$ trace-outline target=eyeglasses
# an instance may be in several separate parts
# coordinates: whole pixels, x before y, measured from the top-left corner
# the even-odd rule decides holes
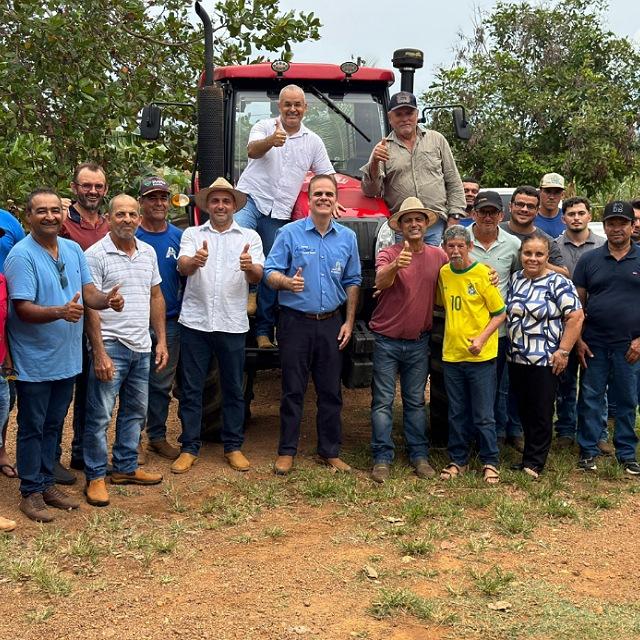
[[[59,260],[55,260],[55,264],[59,274],[60,284],[64,290],[68,285],[68,279],[65,273],[65,264]]]
[[[17,380],[18,371],[11,367],[0,366],[0,376],[4,378],[9,381]]]
[[[514,201],[512,204],[514,207],[522,209],[526,209],[529,211],[535,211],[539,208],[537,204],[530,204],[519,201]]]
[[[102,183],[94,183],[96,184],[88,183],[79,183],[75,182],[76,186],[83,192],[89,192],[94,189],[99,193],[105,191],[106,185]]]

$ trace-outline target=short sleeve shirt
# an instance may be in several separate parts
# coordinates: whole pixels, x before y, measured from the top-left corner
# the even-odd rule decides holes
[[[441,268],[439,282],[439,296],[445,309],[445,331],[443,347],[443,362],[483,362],[497,357],[498,345],[498,335],[497,330],[492,334],[478,355],[474,355],[468,350],[469,339],[477,337],[484,329],[492,317],[504,312],[504,302],[497,288],[489,282],[489,268],[482,264],[476,262],[463,271],[454,270],[449,263]]]
[[[73,298],[78,291],[81,295],[83,285],[93,282],[85,258],[79,246],[74,242],[58,237],[58,264],[50,254],[29,235],[12,249],[5,263],[5,271],[11,303],[7,328],[15,367],[18,372],[18,379],[23,381],[38,382],[65,379],[77,375],[82,369],[81,345],[83,325],[82,319],[75,323],[61,319],[46,323],[30,323],[20,320],[15,311],[14,302],[18,300],[28,301],[40,306],[63,306]],[[62,287],[60,265],[64,265],[64,274],[66,278],[66,287]],[[78,302],[82,303],[82,294]]]
[[[149,329],[151,288],[161,283],[156,254],[153,247],[136,238],[136,248],[132,256],[117,248],[109,234],[88,249],[85,254],[94,283],[98,290],[109,292],[115,285],[120,285],[119,291],[125,300],[124,308],[120,313],[110,309],[100,310],[102,340],[116,340],[133,351],[142,353],[151,352],[151,339]]]
[[[560,274],[553,272],[535,279],[526,278],[521,270],[512,275],[507,302],[507,327],[509,342],[508,361],[520,364],[550,366],[549,358],[559,347],[563,331],[563,320],[572,312],[581,308],[576,289],[572,282]]]
[[[19,222],[10,212],[0,209],[0,228],[4,232],[0,238],[0,272],[4,272],[4,265],[6,258],[13,247],[21,240],[25,237],[25,233]]]

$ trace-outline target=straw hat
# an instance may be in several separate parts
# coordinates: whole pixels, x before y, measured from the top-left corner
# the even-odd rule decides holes
[[[407,197],[402,203],[399,210],[388,219],[389,228],[399,232],[399,226],[400,218],[405,214],[411,212],[419,212],[424,214],[427,219],[427,227],[432,226],[438,219],[438,214],[432,210],[426,209],[418,198],[414,197]]]
[[[236,205],[236,212],[245,206],[248,197],[243,193],[234,189],[232,185],[225,179],[223,177],[219,177],[208,187],[199,191],[195,197],[196,206],[203,211],[207,211],[207,199],[209,194],[213,191],[228,191],[234,198]]]

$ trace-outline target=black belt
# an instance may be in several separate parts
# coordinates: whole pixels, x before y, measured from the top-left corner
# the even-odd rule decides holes
[[[306,318],[319,321],[324,320],[331,318],[335,316],[339,313],[339,308],[329,312],[319,313],[305,313],[289,307],[284,306],[281,308],[289,312],[302,316]]]

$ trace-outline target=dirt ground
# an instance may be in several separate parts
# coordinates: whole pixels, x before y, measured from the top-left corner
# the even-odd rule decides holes
[[[381,490],[368,480],[369,390],[345,391],[344,453],[357,469],[353,478],[338,480],[314,461],[313,393],[309,391],[297,472],[288,478],[275,478],[270,471],[277,445],[279,376],[271,372],[260,375],[244,452],[254,465],[248,474],[235,473],[223,463],[221,445],[207,443],[193,472],[177,477],[169,473],[169,462],[150,454],[147,468],[164,472],[164,484],[155,487],[111,489],[112,505],[101,510],[83,503],[79,512],[56,512],[56,522],[45,526],[30,522],[17,510],[18,482],[0,476],[0,514],[18,520],[18,530],[2,539],[0,571],[0,639],[206,638],[219,639],[360,638],[394,640],[434,640],[442,638],[640,638],[635,571],[640,498],[633,484],[621,479],[602,479],[599,486],[572,476],[561,490],[563,500],[579,509],[579,518],[568,509],[557,517],[539,517],[530,535],[503,535],[495,530],[492,508],[518,507],[547,489],[511,482],[492,490],[472,483],[457,492],[455,505],[440,482],[415,480],[406,466]],[[416,607],[389,604],[404,589],[436,607],[418,616]],[[492,585],[482,578],[498,567],[505,585]],[[179,430],[172,404],[170,440]],[[633,611],[632,620],[616,623],[620,611]],[[593,493],[603,511],[585,505]],[[72,491],[81,497],[84,482],[81,476]],[[434,544],[416,549],[416,543],[427,538]],[[386,616],[379,605],[387,603],[393,615]],[[561,601],[567,605],[562,611],[554,607]],[[37,573],[47,566],[52,573]]]

